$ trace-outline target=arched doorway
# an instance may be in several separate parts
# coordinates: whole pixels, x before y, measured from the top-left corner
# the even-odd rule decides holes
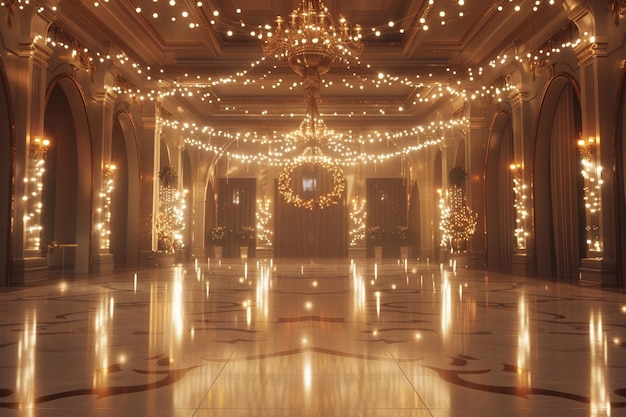
[[[48,244],[54,241],[60,244],[78,244],[74,250],[67,250],[62,259],[66,262],[62,269],[66,272],[73,269],[77,273],[89,273],[90,267],[92,203],[92,180],[93,176],[90,133],[85,102],[78,87],[70,77],[61,77],[51,84],[48,92],[44,120],[45,136],[51,141],[47,159],[47,167],[43,180],[42,203],[42,246],[45,257]],[[60,261],[56,256],[51,267],[61,267]]]
[[[114,175],[114,186],[112,195],[111,220],[111,250],[116,268],[127,266],[135,266],[139,264],[139,239],[141,231],[140,218],[140,169],[135,127],[131,116],[127,112],[121,111],[114,118],[112,130],[112,142],[111,161],[116,167]]]
[[[11,247],[12,233],[11,226],[11,218],[13,211],[13,198],[12,194],[14,165],[13,156],[14,143],[13,122],[7,79],[2,61],[0,58],[0,273],[4,278],[0,281],[0,285],[10,285],[11,263],[12,252]]]
[[[538,122],[533,162],[534,218],[535,254],[537,274],[543,276],[554,276],[572,281],[578,278],[581,254],[584,249],[583,237],[584,217],[582,206],[582,179],[579,174],[579,157],[576,143],[580,137],[582,127],[580,103],[576,87],[570,77],[558,74],[548,85],[542,101]]]
[[[512,122],[509,114],[500,111],[493,120],[488,146],[486,167],[485,198],[487,237],[487,264],[490,269],[508,271],[512,270],[512,257],[514,250],[514,236],[515,222],[513,184],[510,167],[511,163],[514,162]]]

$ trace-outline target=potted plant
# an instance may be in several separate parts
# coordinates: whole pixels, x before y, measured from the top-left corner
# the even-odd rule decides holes
[[[224,226],[216,226],[211,230],[210,234],[210,238],[214,248],[214,254],[216,259],[221,259],[222,255],[223,246],[225,241],[228,236],[228,229]]]
[[[367,229],[367,237],[374,247],[375,259],[382,259],[382,246],[384,235],[384,229],[379,226],[372,226]]]
[[[240,243],[240,254],[242,259],[248,258],[249,246],[253,244],[256,236],[255,229],[251,226],[241,226],[238,230],[238,239]]]
[[[414,235],[412,230],[409,229],[408,226],[397,226],[394,232],[394,235],[400,247],[401,257],[403,259],[408,259],[408,251],[409,247],[413,240]]]

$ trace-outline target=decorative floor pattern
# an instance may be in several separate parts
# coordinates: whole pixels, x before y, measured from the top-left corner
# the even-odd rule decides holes
[[[619,293],[509,275],[418,263],[329,260],[317,262],[288,260],[207,262],[192,265],[121,272],[108,276],[59,279],[40,286],[0,291],[0,416],[170,416],[174,417],[297,416],[463,417],[476,416],[626,416],[626,297]]]

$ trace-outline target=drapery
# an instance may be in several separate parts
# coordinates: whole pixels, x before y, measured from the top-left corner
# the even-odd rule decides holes
[[[581,236],[584,236],[584,215],[581,211],[582,199],[582,179],[580,175],[580,162],[577,150],[577,141],[580,135],[580,128],[578,123],[580,111],[571,85],[567,85],[562,92],[556,107],[551,131],[550,166],[550,181],[552,216],[552,224],[554,243],[554,259],[557,276],[572,278],[578,276],[581,248]]]
[[[382,257],[395,257],[399,256],[399,243],[394,239],[392,234],[398,226],[403,226],[407,225],[407,190],[404,178],[371,178],[366,180],[367,200],[367,228],[375,226],[379,226],[383,228],[385,232],[385,238],[383,242]],[[374,251],[372,243],[368,241],[367,246],[367,250],[368,256],[373,256]]]
[[[220,178],[218,181],[218,202],[217,209],[218,213],[217,220],[218,225],[226,227],[230,232],[228,237],[223,245],[222,257],[238,257],[240,244],[237,238],[237,234],[241,226],[250,226],[255,228],[256,222],[255,216],[256,210],[256,179],[252,178]],[[255,241],[249,247],[248,256],[254,257]]]
[[[278,189],[278,180],[275,184],[275,211],[274,216],[275,232],[274,255],[278,258],[313,258],[346,257],[348,241],[348,216],[345,191],[336,203],[322,209],[316,208],[297,207],[287,202]],[[305,200],[312,199],[316,200],[321,196],[328,194],[333,189],[333,182],[332,173],[320,166],[309,166],[305,164],[296,168],[292,171],[291,192]]]
[[[416,256],[415,254],[416,248],[421,248],[420,231],[420,218],[421,214],[420,205],[420,195],[417,181],[414,181],[412,187],[408,204],[408,216],[407,225],[413,233],[413,240],[412,244],[409,248],[409,257]]]
[[[512,127],[510,119],[505,125],[501,134],[500,150],[499,154],[498,173],[498,246],[499,251],[498,264],[500,270],[510,271],[512,266],[512,259],[514,238],[515,220],[513,182],[510,166],[513,159],[513,140]]]

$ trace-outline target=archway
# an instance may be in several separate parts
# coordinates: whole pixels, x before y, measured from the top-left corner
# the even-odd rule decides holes
[[[45,136],[51,140],[47,160],[47,167],[43,181],[42,204],[42,248],[47,252],[47,245],[54,241],[60,244],[78,244],[74,250],[68,250],[60,260],[56,255],[51,267],[62,267],[67,271],[74,267],[75,273],[88,273],[90,269],[92,202],[92,180],[93,176],[90,132],[85,101],[78,86],[73,79],[64,76],[52,83],[48,91],[44,120]],[[61,259],[65,260],[65,265],[61,265]]]
[[[135,266],[139,264],[139,239],[141,231],[140,218],[140,202],[138,197],[140,193],[140,171],[136,132],[132,118],[127,112],[121,111],[114,118],[112,132],[112,142],[111,161],[116,167],[114,178],[114,187],[112,195],[111,220],[111,250],[116,268],[124,266]]]
[[[13,210],[12,182],[14,169],[13,152],[15,139],[13,129],[13,119],[7,80],[2,60],[0,58],[0,275],[4,275],[4,279],[0,280],[0,285],[9,285],[10,281],[12,252],[11,247],[12,234],[11,221]]]
[[[491,269],[510,271],[512,267],[512,255],[514,251],[514,236],[515,222],[513,184],[510,167],[514,157],[513,150],[513,137],[511,117],[508,113],[500,112],[495,117],[492,124],[488,145],[485,178],[485,213],[487,233],[487,265]]]
[[[577,148],[577,142],[581,134],[581,113],[579,97],[573,80],[568,75],[556,75],[548,85],[542,100],[538,121],[532,172],[534,196],[534,227],[536,270],[538,275],[560,277],[569,280],[577,279],[580,265],[580,259],[584,244],[580,241],[583,237],[584,215],[582,208],[582,186],[579,171],[579,158]]]

